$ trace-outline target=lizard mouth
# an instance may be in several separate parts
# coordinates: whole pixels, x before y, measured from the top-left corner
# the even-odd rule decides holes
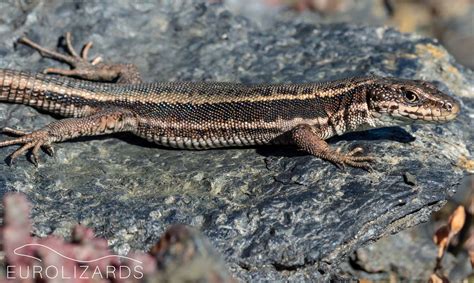
[[[457,116],[457,114],[437,115],[421,115],[414,117],[413,114],[409,114],[401,113],[396,114],[392,113],[391,117],[392,116],[394,120],[400,120],[404,121],[408,123],[420,123],[434,123],[439,124],[448,122],[455,119]]]
[[[374,112],[372,116],[380,122],[387,125],[389,124],[394,125],[406,125],[416,123],[420,124],[429,123],[434,123],[439,124],[448,122],[455,119],[460,112],[460,108],[459,104],[455,103],[450,110],[443,109],[439,108],[434,109],[430,108],[416,109],[404,109],[400,108],[398,109],[381,112]]]
[[[415,121],[423,123],[423,122],[430,123],[442,123],[447,122],[453,120],[457,117],[460,112],[460,105],[454,101],[453,103],[449,103],[449,107],[445,107],[447,106],[433,108],[431,107],[420,107],[416,110],[404,109],[398,109],[396,112],[398,113],[392,113],[392,115],[398,117],[402,117],[415,120]]]
[[[400,120],[405,123],[442,123],[450,121],[455,119],[459,115],[460,111],[460,107],[459,103],[453,101],[443,105],[442,107],[426,107],[422,106],[416,107],[401,107],[394,109],[388,109],[377,118],[382,118],[386,121],[390,117],[394,120]]]

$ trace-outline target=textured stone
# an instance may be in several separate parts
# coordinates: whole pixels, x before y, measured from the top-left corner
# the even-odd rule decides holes
[[[395,276],[402,281],[426,281],[433,272],[435,265],[438,248],[433,242],[432,237],[434,230],[431,224],[424,224],[388,237],[385,237],[373,244],[359,249],[350,258],[350,264],[341,263],[341,268],[347,272],[354,274],[358,278],[371,280],[376,282],[381,281],[389,281],[391,276]],[[471,272],[471,268],[467,254],[460,253],[456,256],[448,252],[443,256],[442,266],[443,273],[447,275],[451,282],[459,282],[468,277]]]
[[[112,61],[136,63],[147,81],[194,80],[240,81],[246,83],[279,82],[311,82],[358,75],[374,74],[435,81],[443,90],[448,90],[462,98],[463,111],[459,119],[447,125],[420,125],[374,130],[331,139],[331,145],[346,150],[359,145],[380,158],[372,173],[355,169],[339,170],[331,164],[288,148],[273,147],[200,151],[187,151],[164,149],[129,135],[83,139],[56,145],[56,158],[43,158],[40,167],[36,168],[21,157],[13,168],[0,163],[0,189],[2,193],[15,190],[25,192],[35,207],[33,211],[34,232],[38,235],[60,233],[75,222],[90,226],[123,254],[129,249],[148,249],[171,223],[191,224],[204,232],[227,260],[229,266],[236,276],[243,279],[285,279],[299,281],[311,278],[329,278],[337,273],[337,266],[342,259],[364,244],[427,220],[429,214],[440,207],[453,192],[463,175],[463,168],[472,168],[470,153],[473,149],[473,73],[460,67],[436,41],[410,34],[401,34],[392,29],[364,27],[345,24],[318,25],[301,22],[282,22],[269,28],[256,24],[250,19],[233,15],[220,5],[193,1],[172,1],[142,2],[110,1],[90,2],[48,1],[44,3],[11,1],[0,13],[0,50],[0,67],[36,71],[57,64],[22,46],[15,47],[14,41],[25,33],[46,46],[56,47],[58,35],[72,30],[77,46],[91,39],[96,44],[92,52]],[[24,106],[0,104],[0,125],[34,130],[55,119]],[[402,176],[408,172],[416,178],[416,185],[407,185]],[[6,156],[13,148],[0,149],[0,156]]]

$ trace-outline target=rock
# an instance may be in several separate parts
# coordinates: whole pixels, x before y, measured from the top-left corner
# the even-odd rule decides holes
[[[444,47],[462,64],[472,70],[474,66],[474,57],[472,53],[474,45],[474,24],[472,20],[474,16],[474,3],[469,0],[463,0],[445,1],[441,0],[425,1],[410,0],[406,1],[352,0],[335,0],[331,1],[321,0],[287,0],[255,1],[221,0],[232,13],[249,17],[254,21],[271,28],[283,19],[287,21],[292,21],[296,18],[311,23],[332,23],[347,22],[365,25],[380,26],[386,25],[395,27],[403,32],[415,32],[425,36],[438,38]]]
[[[404,182],[409,185],[414,186],[416,185],[416,179],[414,175],[408,172],[407,172],[403,174]]]
[[[157,266],[157,271],[153,274],[154,278],[153,282],[198,282],[221,283],[236,283],[237,281],[229,275],[224,263],[220,257],[214,250],[206,238],[202,236],[199,232],[185,225],[174,225],[169,228],[165,234],[161,236],[160,241],[154,245],[150,252],[156,260]]]
[[[148,250],[170,224],[182,223],[192,225],[201,230],[224,256],[235,276],[244,280],[301,280],[338,278],[337,267],[342,260],[364,244],[427,220],[430,213],[439,208],[454,191],[466,168],[474,169],[470,154],[473,149],[473,74],[461,66],[434,40],[385,28],[364,27],[347,24],[319,25],[301,22],[281,22],[269,28],[256,24],[250,19],[234,15],[218,4],[208,4],[201,1],[162,1],[158,3],[108,0],[95,3],[62,1],[30,2],[28,6],[12,0],[0,13],[3,20],[0,24],[0,67],[36,71],[57,64],[22,46],[14,46],[15,40],[25,33],[46,46],[55,47],[58,36],[72,30],[76,46],[90,40],[94,41],[94,52],[111,61],[136,63],[147,81],[193,80],[239,81],[246,83],[279,82],[310,82],[367,74],[426,79],[455,94],[462,100],[462,114],[455,122],[444,125],[418,125],[356,133],[332,139],[331,145],[346,150],[360,145],[379,158],[374,172],[369,173],[356,169],[339,170],[331,164],[288,148],[273,147],[198,151],[187,151],[164,149],[129,135],[85,139],[56,145],[57,156],[53,159],[44,157],[38,169],[21,157],[13,168],[0,164],[0,188],[2,192],[23,191],[35,207],[32,214],[35,234],[43,236],[59,230],[66,223],[79,223],[89,226],[125,254],[126,248]],[[30,130],[54,121],[53,117],[24,106],[0,104],[0,125]],[[416,185],[404,184],[403,174],[407,171],[415,177]],[[0,149],[0,156],[7,156],[13,148]]]
[[[433,243],[431,237],[434,232],[432,225],[423,224],[409,230],[383,238],[371,245],[358,249],[350,260],[350,264],[341,264],[341,268],[345,271],[356,276],[357,278],[366,279],[373,281],[386,281],[390,280],[390,276],[397,276],[399,280],[418,281],[426,281],[432,273],[435,265],[438,247]],[[442,265],[444,274],[453,282],[458,282],[469,276],[471,271],[469,260],[466,255],[461,254],[456,257],[448,251],[443,258]]]

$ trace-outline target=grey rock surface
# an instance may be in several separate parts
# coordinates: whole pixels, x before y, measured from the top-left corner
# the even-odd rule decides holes
[[[433,271],[437,254],[437,247],[432,240],[433,229],[428,225],[424,224],[388,237],[383,238],[371,245],[360,248],[352,255],[348,264],[343,263],[340,267],[345,271],[355,275],[359,278],[363,278],[377,282],[390,280],[390,276],[395,273],[401,281],[427,281]],[[446,253],[443,259],[443,270],[445,274],[449,274],[449,279],[453,282],[460,282],[471,273],[471,269],[469,261],[466,257],[458,259],[450,253]],[[458,264],[464,267],[461,274],[452,274]]]
[[[72,30],[77,47],[90,40],[94,41],[94,52],[113,62],[132,62],[138,65],[146,81],[204,80],[237,81],[248,83],[277,82],[311,82],[351,76],[373,74],[435,81],[441,88],[457,95],[462,102],[462,114],[455,122],[444,125],[423,125],[375,130],[351,134],[330,140],[332,145],[346,150],[360,145],[379,157],[375,172],[368,173],[357,169],[339,170],[328,163],[288,148],[273,147],[200,151],[167,150],[127,135],[86,139],[56,145],[57,156],[53,159],[44,157],[38,169],[22,158],[12,168],[0,163],[0,192],[23,191],[33,203],[34,233],[41,236],[52,233],[66,235],[74,223],[86,224],[105,237],[117,252],[125,254],[131,249],[148,249],[171,223],[183,223],[192,225],[203,231],[226,259],[233,273],[243,280],[276,279],[299,281],[337,276],[337,267],[342,259],[364,244],[427,220],[430,213],[441,206],[454,191],[466,168],[473,167],[470,154],[473,150],[474,80],[471,72],[462,68],[436,41],[410,34],[401,34],[392,29],[367,27],[344,24],[318,25],[301,22],[281,22],[269,28],[254,23],[251,19],[233,15],[220,5],[194,1],[127,2],[110,0],[97,2],[65,1],[30,2],[12,1],[0,3],[0,67],[36,71],[57,64],[22,46],[15,46],[16,39],[25,33],[45,46],[56,47],[58,36]],[[24,106],[0,104],[0,125],[30,130],[54,121],[53,117]],[[408,172],[414,176],[417,185],[405,185],[403,175]],[[0,149],[0,156],[7,156],[14,148]]]

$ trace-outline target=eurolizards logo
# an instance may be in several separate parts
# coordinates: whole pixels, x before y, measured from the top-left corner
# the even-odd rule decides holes
[[[143,262],[133,258],[119,255],[105,255],[101,257],[92,259],[79,259],[68,256],[52,248],[45,245],[34,243],[26,244],[14,249],[13,253],[18,256],[25,257],[37,261],[37,264],[27,264],[18,266],[12,265],[7,266],[7,279],[26,279],[30,278],[39,279],[91,279],[95,280],[100,279],[143,279]],[[41,257],[34,256],[40,253],[40,249],[44,249],[41,252]],[[37,253],[31,253],[32,249]],[[47,257],[48,260],[42,259]]]

